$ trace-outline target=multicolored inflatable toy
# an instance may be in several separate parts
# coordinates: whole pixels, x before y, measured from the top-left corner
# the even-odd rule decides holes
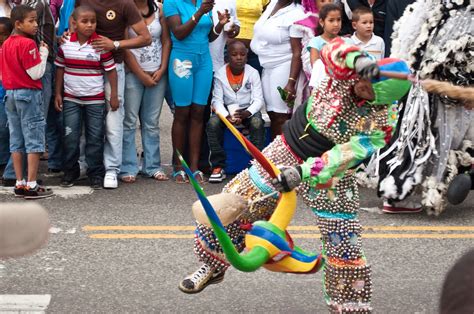
[[[202,204],[207,216],[229,262],[237,269],[247,272],[255,271],[262,266],[271,271],[280,272],[303,273],[312,273],[318,271],[324,263],[321,255],[305,251],[294,245],[292,240],[286,229],[292,220],[296,207],[296,191],[282,193],[277,206],[269,221],[258,221],[254,223],[251,229],[245,236],[245,241],[247,252],[241,254],[237,251],[219,218],[204,192],[193,176],[183,157],[178,153],[181,162]],[[273,178],[277,177],[281,171],[270,161],[224,117],[219,115],[221,119],[249,153],[258,161]]]

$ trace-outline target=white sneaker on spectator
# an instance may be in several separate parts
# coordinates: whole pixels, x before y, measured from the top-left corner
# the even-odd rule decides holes
[[[117,176],[115,172],[107,172],[104,178],[104,188],[109,189],[114,189],[118,187],[118,183]]]

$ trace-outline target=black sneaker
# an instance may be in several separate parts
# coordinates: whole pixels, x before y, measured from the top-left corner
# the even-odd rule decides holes
[[[214,168],[209,178],[209,182],[212,183],[221,183],[226,178],[226,174],[223,168],[219,167],[215,167],[217,168]]]
[[[74,184],[75,179],[73,179],[65,176],[61,179],[60,186],[63,187],[72,187]]]
[[[23,185],[19,186],[16,186],[15,184],[14,189],[14,193],[15,197],[19,197],[20,198],[24,197],[25,193],[25,189],[27,187]]]
[[[90,187],[95,190],[99,190],[103,188],[103,179],[100,177],[92,177],[94,178],[90,178]]]
[[[49,197],[53,195],[53,191],[49,188],[47,188],[41,185],[37,184],[35,188],[29,188],[28,185],[25,189],[24,194],[24,198],[27,199],[38,199],[45,198]]]

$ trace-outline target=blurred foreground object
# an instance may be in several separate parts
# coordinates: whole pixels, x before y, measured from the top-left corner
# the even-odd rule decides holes
[[[41,205],[34,203],[2,203],[0,206],[0,259],[20,256],[31,253],[46,243],[48,237],[49,223],[48,215],[46,211]]]

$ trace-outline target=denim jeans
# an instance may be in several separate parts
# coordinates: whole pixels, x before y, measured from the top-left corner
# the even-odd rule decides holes
[[[80,172],[79,161],[80,150],[79,148],[82,126],[84,123],[85,127],[86,146],[85,151],[86,160],[88,165],[87,174],[89,178],[100,177],[104,177],[103,150],[104,152],[104,124],[105,104],[90,104],[84,105],[69,101],[65,101],[63,105],[63,117],[64,121],[63,134],[63,147],[64,155],[63,169],[65,177],[73,179],[79,177]]]
[[[161,166],[160,147],[160,134],[159,121],[166,90],[167,82],[167,76],[163,77],[156,86],[150,87],[145,87],[139,79],[131,72],[126,75],[125,96],[125,112],[124,125],[122,166],[120,176],[131,175],[136,176],[138,173],[138,166],[135,136],[138,120],[140,120],[142,140],[144,155],[143,173],[147,176],[152,177],[158,170],[162,170]]]
[[[10,158],[9,141],[9,137],[8,120],[5,109],[5,104],[4,99],[6,92],[0,83],[0,165],[6,165]]]
[[[42,90],[20,89],[17,90],[8,90],[6,94],[5,103],[10,134],[10,152],[33,153],[45,152],[45,121],[42,103]]]
[[[111,92],[110,83],[105,74],[105,83],[106,105],[107,110],[105,120],[106,130],[105,128],[106,139],[104,149],[104,163],[106,172],[112,172],[119,175],[122,162],[123,135],[124,105],[125,74],[124,69],[124,63],[116,64],[116,68],[118,77],[118,88],[119,108],[115,111],[110,111],[110,98]]]
[[[209,160],[211,164],[212,168],[219,167],[225,168],[226,164],[226,154],[222,144],[224,136],[225,124],[221,121],[217,115],[212,115],[209,120],[207,125],[206,130],[210,152]],[[260,150],[264,149],[265,137],[264,121],[259,111],[252,116],[244,120],[242,124],[249,129],[249,140]]]
[[[6,111],[4,98],[6,93],[6,91],[1,87],[0,109],[0,165],[6,165],[3,174],[3,179],[16,179],[16,175],[14,169],[10,151],[10,134],[8,126],[8,119]],[[23,165],[24,166],[23,173],[28,173],[26,172],[27,166],[26,161],[27,159],[25,154],[24,158]]]
[[[52,95],[54,87],[54,79],[55,67],[52,63],[48,62],[46,68],[45,74],[42,78],[43,90],[43,97],[46,122],[46,141],[48,148],[48,168],[53,169],[62,169],[62,113],[56,111],[53,103],[54,99]]]

